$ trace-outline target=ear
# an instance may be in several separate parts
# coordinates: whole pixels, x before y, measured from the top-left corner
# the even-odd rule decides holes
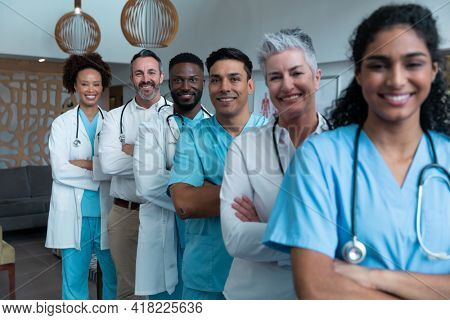
[[[159,84],[163,84],[162,83],[164,80],[164,74],[165,73],[161,72]]]
[[[435,63],[432,63],[432,81],[433,83],[439,70],[439,64],[437,62],[433,62]]]
[[[322,70],[318,68],[315,73],[314,77],[315,89],[316,91],[319,90],[320,86],[320,82],[322,74]]]
[[[356,67],[354,75],[356,82],[357,80],[358,85],[362,86],[361,85],[361,81],[360,76],[361,78],[360,71],[359,67]]]
[[[249,95],[253,94],[254,90],[254,83],[253,79],[249,79],[248,82],[248,91]]]

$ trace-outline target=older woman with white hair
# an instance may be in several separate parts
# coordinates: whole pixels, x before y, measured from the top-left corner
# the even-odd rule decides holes
[[[223,235],[227,250],[234,258],[230,273],[225,286],[224,294],[227,299],[296,299],[290,267],[290,259],[288,254],[278,252],[263,245],[262,241],[266,226],[286,169],[295,150],[309,135],[319,133],[328,128],[327,121],[316,110],[315,92],[319,89],[321,72],[318,68],[311,39],[308,35],[299,29],[289,29],[265,35],[259,53],[259,61],[272,102],[276,109],[277,113],[266,126],[254,129],[234,140],[228,152],[224,178],[221,190],[221,219]]]

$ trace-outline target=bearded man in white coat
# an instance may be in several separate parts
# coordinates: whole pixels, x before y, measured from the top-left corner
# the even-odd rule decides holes
[[[181,299],[182,286],[181,275],[181,262],[184,245],[184,222],[176,216],[172,201],[167,192],[169,176],[176,145],[183,127],[196,125],[200,120],[210,116],[207,110],[203,108],[200,102],[202,96],[204,81],[204,68],[202,60],[194,54],[188,53],[180,53],[169,62],[169,86],[174,104],[159,110],[158,115],[140,125],[134,151],[134,170],[137,196],[141,199],[142,203],[139,214],[140,222],[136,269],[136,280],[135,295],[149,295],[151,299]]]

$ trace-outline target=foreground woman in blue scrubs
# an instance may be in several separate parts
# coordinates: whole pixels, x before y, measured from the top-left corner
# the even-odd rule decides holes
[[[95,253],[103,273],[103,299],[116,299],[116,282],[115,269],[109,249],[107,234],[107,218],[112,202],[109,195],[110,185],[110,176],[103,175],[97,155],[99,135],[106,112],[97,105],[103,90],[109,86],[111,78],[110,68],[98,54],[72,55],[66,61],[64,68],[63,83],[69,93],[78,93],[80,104],[56,118],[52,124],[49,145],[53,182],[47,234],[46,247],[61,249],[62,259],[62,299],[89,299],[88,274],[92,254]]]
[[[297,152],[287,172],[275,205],[265,238],[266,245],[291,252],[295,286],[299,298],[314,299],[346,299],[445,298],[450,296],[450,260],[446,260],[450,250],[450,201],[448,170],[450,166],[449,113],[449,96],[445,94],[446,85],[438,68],[438,32],[430,10],[417,5],[394,5],[381,7],[360,24],[351,41],[356,77],[338,100],[330,118],[335,130],[311,138]],[[415,226],[419,177],[423,168],[436,161],[442,169],[429,168],[422,175],[425,180],[420,208],[419,227]],[[384,285],[370,281],[367,274],[383,274],[378,280]],[[361,264],[357,266],[339,260],[344,259]],[[363,258],[361,246],[365,247],[367,255]]]

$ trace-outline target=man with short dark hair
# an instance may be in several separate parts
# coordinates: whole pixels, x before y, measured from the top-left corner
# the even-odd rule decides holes
[[[160,94],[160,86],[164,78],[161,68],[161,60],[154,52],[144,49],[134,56],[131,62],[131,81],[136,91],[136,97],[124,105],[109,112],[104,121],[99,144],[99,156],[104,173],[112,175],[110,195],[114,198],[114,203],[110,213],[108,224],[108,232],[111,253],[115,264],[117,277],[117,299],[134,299],[139,298],[134,295],[136,253],[139,222],[139,212],[140,200],[136,194],[136,185],[133,173],[133,152],[139,124],[157,115],[157,110],[168,103]]]
[[[194,125],[201,120],[210,116],[208,112],[203,108],[200,102],[202,96],[204,80],[203,61],[192,53],[181,53],[171,60],[169,66],[169,86],[174,104],[159,111],[157,117],[153,117],[140,125],[134,153],[134,170],[138,196],[143,203],[139,213],[140,223],[137,255],[136,274],[136,295],[150,295],[150,299],[181,299],[182,286],[181,271],[182,252],[184,248],[184,222],[177,217],[171,199],[167,194],[168,180],[177,141],[183,128]]]
[[[253,93],[254,85],[251,78],[252,64],[248,57],[238,49],[230,48],[223,48],[211,53],[206,62],[210,77],[209,88],[211,100],[216,110],[216,115],[208,119],[202,120],[198,125],[183,132],[177,147],[170,179],[170,190],[177,214],[186,221],[186,246],[183,259],[183,299],[224,299],[222,292],[232,261],[225,248],[221,234],[219,193],[224,171],[224,163],[229,145],[234,138],[249,128],[265,124],[268,119],[250,112],[248,106],[248,96]]]

